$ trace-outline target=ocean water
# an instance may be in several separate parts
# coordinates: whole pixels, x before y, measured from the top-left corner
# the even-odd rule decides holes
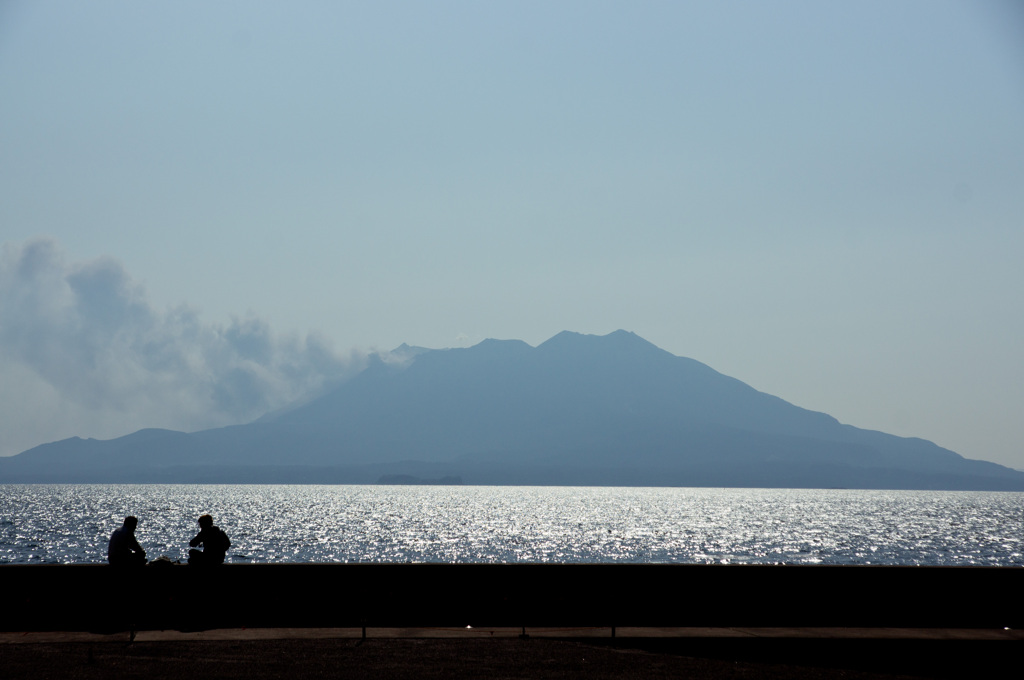
[[[233,540],[228,562],[549,562],[986,565],[1024,566],[1024,493],[759,489],[404,486],[156,485],[0,485],[0,563],[103,563],[108,539],[126,514],[140,517],[137,536],[151,560],[161,556],[184,561],[198,516],[209,512]]]

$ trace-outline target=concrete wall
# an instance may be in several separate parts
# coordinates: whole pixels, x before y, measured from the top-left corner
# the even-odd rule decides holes
[[[580,626],[817,626],[1001,628],[1024,627],[1024,569],[1000,567],[943,567],[572,564],[232,564],[205,569],[179,565],[151,565],[134,570],[120,570],[104,565],[0,565],[0,579],[5,591],[0,629],[11,631],[40,630],[109,631],[159,629],[194,630],[231,627]]]

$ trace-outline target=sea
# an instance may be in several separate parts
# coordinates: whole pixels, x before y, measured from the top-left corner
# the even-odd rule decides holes
[[[596,563],[977,565],[1024,566],[1024,492],[893,491],[778,489],[328,485],[0,485],[0,564],[104,563],[107,541],[126,515],[139,517],[137,537],[149,557],[185,561],[198,516],[209,513],[232,540],[229,563]]]

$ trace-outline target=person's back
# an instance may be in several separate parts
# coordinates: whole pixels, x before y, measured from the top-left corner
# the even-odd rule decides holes
[[[205,515],[199,518],[200,533],[190,541],[190,546],[195,547],[202,545],[203,551],[193,549],[189,551],[189,564],[223,564],[227,551],[231,544],[229,539],[225,532],[213,524],[213,518],[209,515]]]
[[[134,533],[138,523],[137,518],[130,516],[125,518],[123,526],[112,533],[108,546],[108,563],[119,566],[145,564],[145,552],[138,543]]]
[[[226,553],[230,546],[230,542],[225,532],[215,525],[212,525],[199,533],[203,537],[200,541],[204,547],[203,552],[206,557],[207,561],[214,563],[223,563],[226,557]]]

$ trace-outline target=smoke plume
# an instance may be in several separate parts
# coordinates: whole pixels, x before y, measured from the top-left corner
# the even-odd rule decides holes
[[[22,244],[4,244],[0,258],[0,456],[16,453],[34,445],[71,436],[116,437],[144,427],[163,427],[188,431],[249,421],[346,377],[361,365],[361,356],[342,356],[321,336],[284,336],[273,333],[266,322],[256,317],[234,318],[226,326],[206,323],[187,305],[164,311],[153,309],[142,286],[114,259],[107,257],[78,262],[70,261],[54,239],[38,238]]]

